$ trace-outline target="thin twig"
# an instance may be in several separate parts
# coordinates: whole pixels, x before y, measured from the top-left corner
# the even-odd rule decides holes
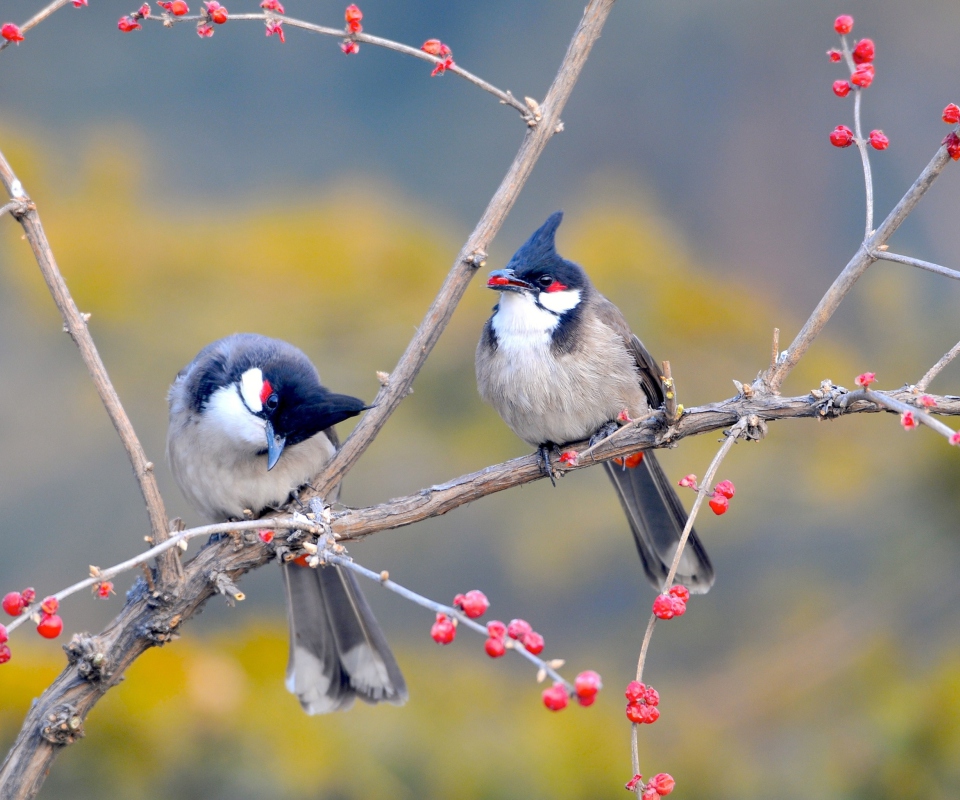
[[[25,33],[37,25],[72,0],[55,0],[32,17],[23,25],[19,26],[21,33]],[[13,43],[5,39],[0,46],[0,52]]]
[[[316,495],[324,498],[354,465],[407,394],[414,380],[445,328],[477,269],[485,264],[486,251],[516,200],[544,148],[556,130],[560,115],[613,6],[615,0],[590,0],[557,73],[541,106],[541,123],[528,131],[514,160],[476,227],[461,250],[431,306],[393,371],[387,384],[381,388],[370,411],[366,413],[339,451],[314,482]]]
[[[389,578],[383,579],[383,573],[375,572],[356,563],[348,557],[339,556],[329,552],[323,552],[321,560],[346,568],[360,575],[376,582],[387,589],[414,603],[437,613],[443,613],[484,636],[489,636],[487,627],[470,618],[457,608],[439,603],[398,584]],[[505,645],[527,659],[555,681],[561,683],[567,688],[568,694],[573,692],[574,686],[557,672],[551,664],[526,649],[520,641],[507,639]]]
[[[251,13],[247,14],[230,14],[228,21],[249,21],[276,22],[318,34],[377,46],[417,58],[436,65],[445,62],[444,58],[434,56],[420,49],[391,40],[361,32],[352,34],[342,28],[327,27],[283,15],[271,13]],[[455,62],[444,70],[455,74],[498,98],[502,104],[510,106],[519,112],[526,122],[531,125],[537,125],[531,109],[517,99],[508,91],[504,91],[459,66]],[[158,15],[152,14],[142,19],[161,22],[165,25],[201,21],[206,17],[199,15],[176,17],[164,14]]]
[[[850,393],[845,399],[854,402],[861,397],[869,401],[895,412],[901,413],[908,412],[912,413],[918,421],[923,423],[946,438],[951,442],[956,432],[917,406],[868,389],[863,389],[859,391]]]
[[[671,568],[663,586],[662,592],[666,593],[672,585],[685,547],[697,516],[721,463],[739,437],[744,433],[749,424],[747,418],[741,418],[730,430],[723,444],[711,462],[705,474],[678,544]],[[642,643],[637,665],[636,680],[642,683],[644,664],[657,619],[656,615],[651,613]],[[640,773],[638,743],[638,723],[631,723],[631,751],[634,774]],[[642,787],[638,786],[636,791],[637,797],[641,797]]]
[[[861,246],[833,283],[776,366],[762,375],[758,382],[760,389],[765,388],[772,392],[778,392],[783,381],[796,365],[860,277],[875,260],[880,249],[914,208],[951,159],[945,146],[941,145],[920,175],[879,227]]]
[[[676,387],[672,374],[670,362],[666,360],[662,362],[662,370],[661,381],[663,388],[665,400],[664,406],[667,420],[669,424],[674,424],[678,418],[678,405]]]
[[[877,259],[908,265],[954,279],[960,279],[960,271],[953,270],[933,263],[885,251],[876,251],[872,255]]]
[[[0,181],[14,200],[23,204],[24,210],[18,217],[53,299],[63,318],[65,327],[77,346],[103,404],[126,450],[145,501],[154,542],[160,544],[168,538],[168,522],[162,498],[154,475],[153,464],[147,457],[112,383],[87,327],[86,317],[78,309],[62,276],[48,241],[35,205],[30,199],[5,157],[0,152]],[[161,580],[165,586],[174,586],[180,575],[180,563],[175,554],[167,552],[159,561]]]
[[[874,202],[873,196],[872,173],[866,139],[863,137],[861,121],[861,103],[863,92],[863,87],[854,85],[854,121],[855,139],[861,158],[865,184],[866,212],[865,234],[864,239],[869,238],[873,231]],[[846,36],[841,36],[842,50],[846,63],[851,73],[855,71],[855,66]]]
[[[770,368],[772,369],[776,366],[779,356],[779,340],[780,328],[774,328],[771,347],[771,351]]]
[[[930,383],[960,352],[960,341],[935,364],[926,373],[917,383],[915,387],[918,392],[925,392]]]

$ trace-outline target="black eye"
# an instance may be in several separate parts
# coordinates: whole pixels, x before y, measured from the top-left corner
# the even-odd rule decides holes
[[[537,282],[540,286],[545,288],[550,286],[553,282],[552,276],[548,275],[544,275],[537,279]]]
[[[270,412],[274,411],[277,407],[279,403],[278,394],[274,393],[269,396],[264,404],[265,409]]]

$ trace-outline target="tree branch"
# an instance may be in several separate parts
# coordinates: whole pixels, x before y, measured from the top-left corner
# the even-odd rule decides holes
[[[908,265],[954,279],[960,279],[960,272],[929,262],[885,251],[877,251],[873,253],[875,259],[882,260]]]
[[[153,470],[154,466],[147,458],[141,444],[114,388],[87,326],[88,316],[79,311],[62,276],[42,225],[36,206],[30,199],[5,157],[0,152],[0,180],[13,200],[21,204],[20,209],[11,211],[21,224],[53,299],[63,318],[65,328],[77,346],[103,404],[126,450],[145,502],[152,532],[153,542],[158,544],[167,539],[169,523]],[[174,553],[166,552],[159,561],[161,580],[164,586],[174,587],[180,576],[180,561]]]
[[[942,357],[937,363],[932,366],[916,385],[915,387],[918,392],[925,392],[930,383],[960,352],[960,341],[955,346]]]
[[[73,0],[54,0],[31,18],[25,23],[19,27],[21,33],[25,33],[34,27],[61,8]],[[9,46],[12,42],[5,39],[0,45],[0,51]]]

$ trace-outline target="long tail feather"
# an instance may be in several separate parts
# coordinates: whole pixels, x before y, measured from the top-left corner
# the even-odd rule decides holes
[[[604,466],[614,485],[630,524],[647,578],[654,587],[661,589],[670,569],[687,517],[672,485],[652,452],[645,452],[642,462],[633,468],[623,468],[607,461]],[[696,533],[693,529],[680,561],[675,580],[695,593],[706,593],[714,582],[714,571],[708,555]]]

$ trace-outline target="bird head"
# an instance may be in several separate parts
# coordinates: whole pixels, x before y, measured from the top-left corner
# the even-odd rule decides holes
[[[241,334],[214,344],[218,347],[205,358],[197,384],[197,400],[201,415],[209,419],[237,447],[267,457],[267,469],[271,470],[278,462],[284,450],[368,408],[361,399],[331,392],[323,386],[313,365],[300,350],[282,341],[250,334]]]
[[[515,294],[524,299],[518,302],[531,304],[542,310],[559,317],[570,312],[577,307],[584,298],[590,286],[588,277],[578,265],[563,258],[555,250],[555,234],[564,214],[559,211],[551,215],[543,225],[517,250],[504,269],[495,271],[489,275],[487,287],[500,292],[503,298]]]

